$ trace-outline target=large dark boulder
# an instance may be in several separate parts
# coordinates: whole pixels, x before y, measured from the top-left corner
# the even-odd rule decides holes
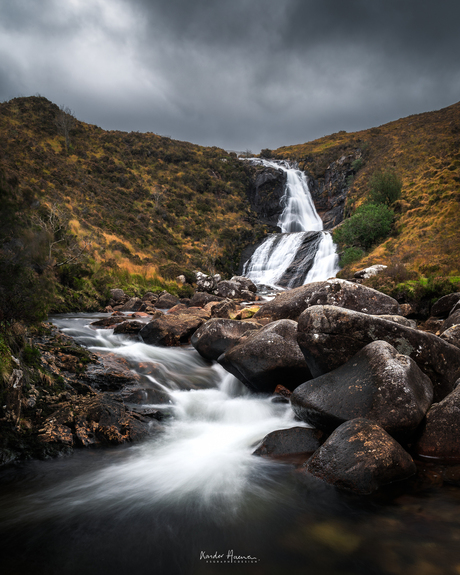
[[[126,321],[117,325],[114,330],[114,334],[137,335],[142,328],[146,325],[144,322],[136,321]]]
[[[280,319],[288,319],[297,320],[304,310],[315,305],[331,305],[362,312],[368,314],[398,314],[399,308],[398,302],[392,298],[382,293],[362,285],[338,279],[315,282],[284,292],[279,293],[272,301],[264,304],[255,316],[256,321],[259,318],[269,318],[273,321]]]
[[[344,364],[361,349],[373,341],[380,340],[388,342],[401,354],[410,356],[431,380],[434,387],[434,400],[439,401],[452,391],[454,383],[460,375],[460,350],[432,334],[409,328],[384,319],[358,312],[332,306],[314,306],[301,313],[298,325],[298,342],[313,376],[318,377]]]
[[[440,338],[450,344],[456,346],[454,347],[460,348],[460,325],[455,325],[442,332]]]
[[[165,293],[160,296],[156,302],[155,301],[154,307],[161,309],[166,309],[174,307],[179,301],[179,298],[173,295],[168,293]]]
[[[449,317],[443,322],[440,332],[441,330],[441,334],[450,328],[456,325],[460,325],[460,310],[458,310],[449,315]]]
[[[431,315],[437,317],[443,318],[447,318],[452,309],[460,300],[460,292],[455,292],[442,297],[434,303],[431,309]]]
[[[112,353],[99,353],[96,351],[98,358],[98,362],[89,364],[84,373],[79,376],[80,381],[96,389],[104,391],[117,391],[127,386],[139,385],[140,380],[140,376],[132,370],[127,360]]]
[[[120,306],[116,306],[114,309],[118,311],[132,312],[141,311],[146,307],[144,301],[139,298],[135,297],[134,298],[130,298],[126,303]]]
[[[329,432],[346,421],[362,417],[376,422],[391,435],[406,440],[419,425],[431,405],[433,397],[433,387],[430,380],[410,357],[398,353],[394,347],[383,341],[375,341],[362,349],[345,364],[326,374],[304,383],[297,387],[291,396],[291,403],[294,411],[300,419],[318,428]]]
[[[460,462],[460,385],[458,385],[452,393],[451,393],[439,403],[433,405],[427,415],[425,428],[415,448],[416,454],[431,460],[436,459],[441,460],[447,463],[456,463]]]
[[[180,314],[176,315],[170,315],[164,314],[163,316],[153,320],[144,327],[139,333],[140,336],[145,343],[160,346],[176,346],[189,343],[192,335],[205,321],[202,317],[191,315]]]
[[[295,389],[299,384],[311,378],[310,372],[298,345],[296,340],[297,324],[291,320],[280,320],[270,324],[259,330],[248,334],[242,342],[237,344],[217,359],[220,364],[253,391],[272,393],[279,383],[291,390]]]
[[[216,318],[208,321],[201,326],[192,336],[191,343],[201,356],[209,360],[215,360],[233,346],[247,333],[261,329],[261,325],[256,323],[227,319]]]
[[[382,486],[398,481],[406,479],[415,474],[416,470],[415,464],[409,454],[384,430],[377,424],[363,418],[358,418],[347,422],[338,427],[308,461],[306,467],[308,472],[340,488],[352,491],[361,494],[370,494]]]
[[[320,447],[326,436],[323,432],[317,429],[302,427],[293,427],[293,428],[278,430],[270,433],[264,437],[260,446],[254,451],[253,455],[269,457],[278,457],[303,455],[307,456],[313,453]]]
[[[255,293],[257,292],[257,286],[250,279],[243,276],[233,276],[230,281],[233,281],[239,284],[243,290]]]
[[[203,307],[207,304],[211,302],[215,302],[224,301],[225,298],[212,294],[205,292],[195,292],[190,301],[190,306],[195,307]]]

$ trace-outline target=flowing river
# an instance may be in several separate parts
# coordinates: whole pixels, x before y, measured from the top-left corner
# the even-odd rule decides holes
[[[53,318],[55,324],[87,347],[122,355],[136,371],[141,363],[155,363],[155,376],[142,375],[147,399],[152,391],[168,392],[170,404],[160,406],[172,412],[164,432],[136,445],[110,449],[79,450],[70,456],[48,461],[33,461],[4,469],[0,474],[0,562],[2,575],[61,575],[234,574],[385,575],[452,575],[460,573],[460,490],[455,487],[430,487],[409,495],[396,491],[379,498],[365,498],[344,494],[316,479],[292,472],[293,466],[252,456],[253,449],[268,432],[297,425],[287,404],[273,403],[270,397],[250,395],[242,385],[218,366],[204,361],[192,348],[158,348],[112,334],[112,330],[93,330],[88,325],[96,316],[84,314]]]

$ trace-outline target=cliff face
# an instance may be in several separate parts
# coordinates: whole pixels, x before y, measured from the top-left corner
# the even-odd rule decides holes
[[[283,170],[279,170],[269,167],[256,167],[251,184],[248,188],[247,192],[247,196],[252,209],[256,212],[258,220],[273,229],[270,231],[282,231],[276,226],[283,209],[281,205],[281,198],[283,197],[286,180],[286,174]]]

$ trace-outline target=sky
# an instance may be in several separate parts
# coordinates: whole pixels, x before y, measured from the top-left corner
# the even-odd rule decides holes
[[[417,113],[439,109],[460,101],[460,1],[453,0],[0,0],[0,101],[40,94],[62,107],[69,107],[78,119],[111,130],[151,132],[204,145],[214,145],[229,150],[259,152],[261,148],[274,148],[309,141],[344,129],[351,133]]]

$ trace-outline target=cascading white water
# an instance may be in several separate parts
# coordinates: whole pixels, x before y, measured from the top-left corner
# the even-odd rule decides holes
[[[257,159],[253,161],[265,166],[283,170],[286,174],[285,192],[281,201],[284,207],[277,224],[283,234],[271,234],[256,250],[244,266],[242,274],[259,284],[290,288],[314,281],[319,281],[334,277],[339,270],[337,253],[331,235],[323,230],[322,220],[317,213],[309,189],[305,174],[300,170],[286,166],[285,163]],[[314,252],[309,245],[307,256],[297,257],[301,250],[305,251],[305,244],[310,244],[314,239]],[[311,232],[318,232],[316,237]]]

